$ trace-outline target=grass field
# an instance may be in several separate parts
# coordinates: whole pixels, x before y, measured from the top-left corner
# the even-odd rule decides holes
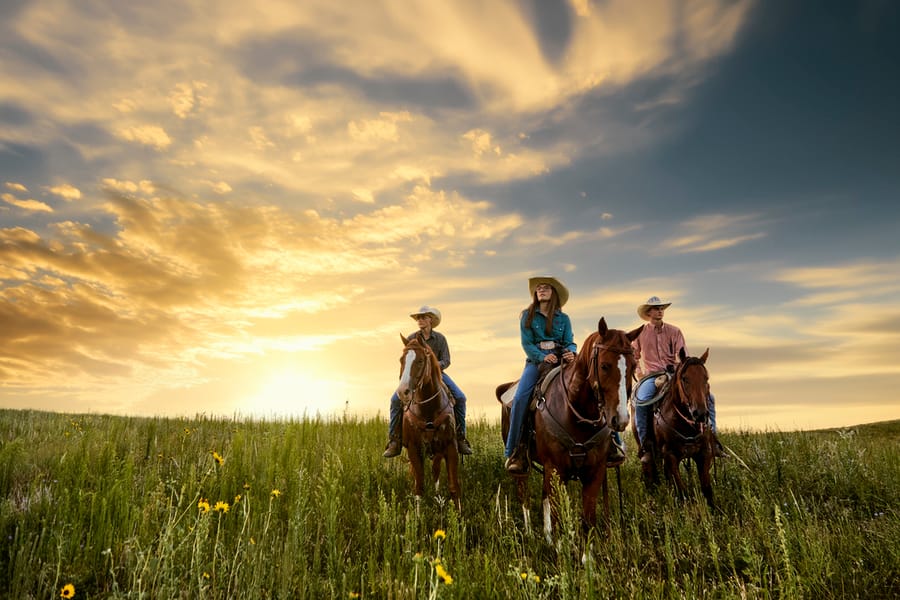
[[[461,467],[462,512],[429,489],[419,508],[411,498],[407,459],[381,459],[386,427],[382,421],[353,419],[264,422],[250,420],[137,418],[0,410],[0,594],[12,598],[611,598],[900,598],[900,421],[818,432],[722,432],[722,440],[746,462],[719,461],[714,475],[718,509],[710,512],[701,498],[677,503],[666,485],[651,495],[643,489],[634,448],[621,472],[621,507],[615,477],[611,485],[613,521],[608,531],[593,533],[586,562],[577,508],[579,485],[570,482],[553,546],[540,536],[539,479],[531,480],[533,535],[525,535],[512,483],[502,468],[499,424],[471,422],[469,437],[476,451]]]

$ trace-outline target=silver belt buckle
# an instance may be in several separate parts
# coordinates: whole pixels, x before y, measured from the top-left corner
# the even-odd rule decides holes
[[[539,343],[539,347],[543,350],[553,350],[555,347],[556,343],[553,341],[542,341]]]

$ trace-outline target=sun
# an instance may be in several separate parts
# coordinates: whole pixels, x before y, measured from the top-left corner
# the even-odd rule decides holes
[[[347,399],[346,387],[342,382],[325,379],[313,374],[296,369],[287,369],[274,373],[265,379],[257,391],[249,397],[244,406],[245,411],[254,416],[267,419],[274,419],[294,417],[336,416],[343,412]]]

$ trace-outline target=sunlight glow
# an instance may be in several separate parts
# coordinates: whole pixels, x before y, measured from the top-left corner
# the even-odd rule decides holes
[[[315,375],[299,370],[286,370],[275,373],[266,380],[257,392],[246,401],[243,412],[264,419],[278,419],[292,417],[339,416],[344,409],[347,396],[345,385],[341,382],[323,379]]]

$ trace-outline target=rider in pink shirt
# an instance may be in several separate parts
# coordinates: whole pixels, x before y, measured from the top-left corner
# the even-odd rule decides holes
[[[637,308],[638,315],[648,323],[644,325],[638,337],[632,343],[638,363],[637,374],[638,379],[651,374],[658,374],[665,371],[672,372],[679,361],[679,351],[686,347],[684,337],[680,329],[672,324],[663,322],[664,311],[672,303],[662,301],[659,297],[653,296]],[[635,422],[640,440],[642,461],[653,459],[647,451],[647,434],[652,431],[653,405],[640,404],[656,396],[657,390],[654,377],[640,383],[636,393]],[[715,403],[715,397],[710,393],[708,398],[709,420],[715,441],[716,456],[726,456],[717,437]]]

